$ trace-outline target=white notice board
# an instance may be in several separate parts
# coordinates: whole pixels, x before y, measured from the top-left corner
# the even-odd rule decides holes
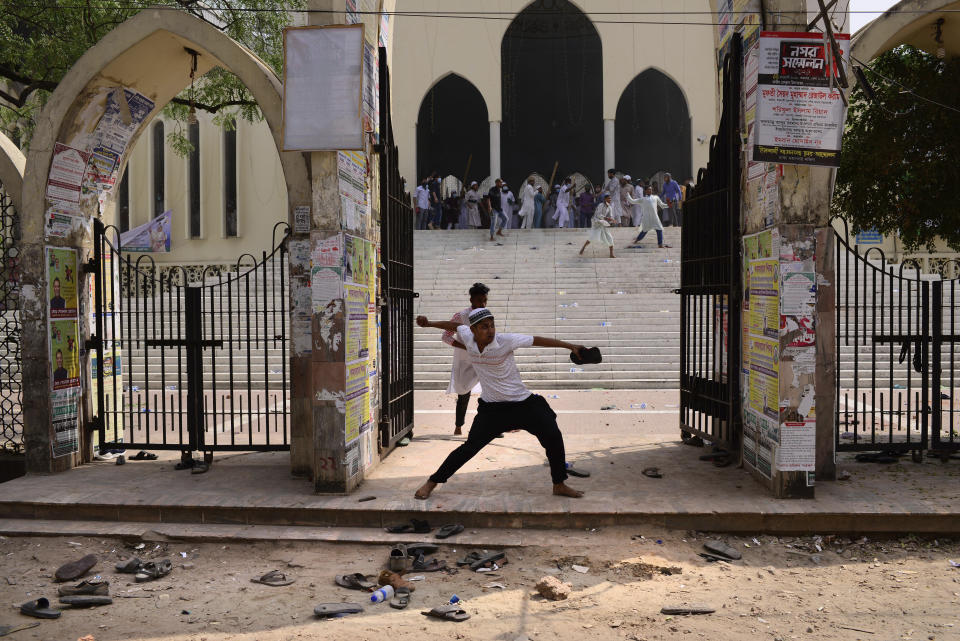
[[[315,27],[288,28],[284,32],[284,74],[283,147],[285,151],[345,150],[363,150],[362,112],[363,56],[364,33],[362,24]]]

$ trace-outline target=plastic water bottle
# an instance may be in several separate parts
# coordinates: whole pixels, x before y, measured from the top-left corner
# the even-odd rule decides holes
[[[392,585],[387,585],[380,588],[371,594],[370,600],[374,603],[378,603],[389,600],[395,595],[395,591]]]

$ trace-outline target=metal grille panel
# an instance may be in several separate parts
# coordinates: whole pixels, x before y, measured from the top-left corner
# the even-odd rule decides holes
[[[18,453],[23,452],[23,427],[21,405],[22,384],[21,377],[21,322],[19,306],[20,284],[20,221],[11,199],[0,183],[0,231],[2,238],[0,249],[0,310],[2,316],[0,320],[0,451]]]

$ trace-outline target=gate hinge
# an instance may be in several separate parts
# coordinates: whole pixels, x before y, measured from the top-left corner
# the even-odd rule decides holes
[[[93,416],[86,424],[88,432],[93,432],[99,430],[104,424],[103,417],[97,416]]]
[[[102,345],[102,342],[99,336],[92,335],[84,341],[84,350],[100,349]]]
[[[413,292],[412,295],[413,298],[418,298],[420,297],[419,292]]]
[[[93,258],[89,258],[87,261],[81,264],[81,274],[98,274],[99,270],[98,266]]]
[[[681,294],[681,289],[677,288],[676,288],[672,290],[672,293],[679,295]]]

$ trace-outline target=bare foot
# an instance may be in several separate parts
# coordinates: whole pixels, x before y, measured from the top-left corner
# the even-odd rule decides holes
[[[456,426],[453,434],[456,435],[462,435],[462,430],[461,426]]]
[[[494,236],[491,235],[490,239],[488,240],[493,241],[495,240]]]
[[[553,484],[553,495],[560,496],[564,496],[572,498],[580,498],[585,494],[581,491],[576,490],[568,486],[565,483]]]
[[[417,490],[415,494],[415,498],[422,500],[427,499],[438,484],[431,481],[427,481]],[[556,494],[556,485],[554,491]]]

